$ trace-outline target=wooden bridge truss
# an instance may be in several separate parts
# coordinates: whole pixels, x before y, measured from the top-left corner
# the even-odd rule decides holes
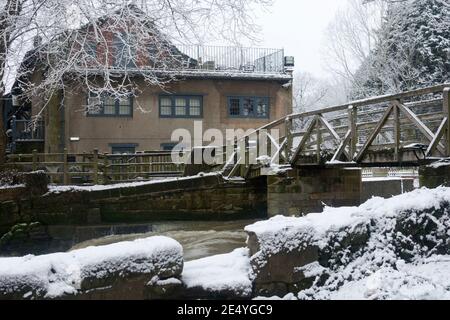
[[[250,153],[255,152],[262,158],[270,159],[271,165],[312,166],[323,166],[402,167],[415,166],[450,157],[450,84],[440,85],[402,93],[371,98],[319,110],[293,114],[273,122],[234,142],[234,151],[223,168],[223,173],[229,177],[238,175],[245,176],[251,175],[252,170],[260,168],[263,164],[256,165],[250,162]],[[278,139],[272,136],[269,131],[277,127],[283,134]],[[262,143],[267,145],[267,152],[260,153]],[[250,143],[256,140],[256,146]]]

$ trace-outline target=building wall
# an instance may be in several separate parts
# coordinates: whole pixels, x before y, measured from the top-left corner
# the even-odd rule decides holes
[[[159,118],[159,94],[164,93],[161,88],[148,86],[142,83],[140,87],[142,92],[134,101],[133,118],[105,117],[89,117],[84,114],[86,103],[87,92],[76,90],[66,93],[65,102],[65,114],[64,129],[65,145],[71,153],[89,152],[96,148],[103,152],[111,152],[110,144],[138,144],[137,151],[143,151],[160,150],[163,143],[171,143],[171,134],[175,129],[184,128],[189,130],[193,136],[194,121],[203,121],[203,132],[208,129],[215,128],[225,131],[225,129],[255,129],[286,115],[292,113],[292,90],[275,81],[233,80],[186,80],[173,83],[165,89],[170,93],[190,95],[203,95],[203,119]],[[228,117],[227,96],[270,96],[270,119],[238,119]],[[70,142],[70,137],[80,137],[79,142]]]

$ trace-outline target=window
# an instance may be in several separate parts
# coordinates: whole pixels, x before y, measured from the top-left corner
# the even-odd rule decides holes
[[[160,118],[201,118],[203,115],[203,96],[184,96],[178,95],[174,96],[162,95],[159,100]]]
[[[133,113],[133,96],[128,97],[120,98],[119,99],[111,95],[105,94],[100,96],[91,92],[88,98],[87,109],[87,115],[90,116],[123,117],[132,117]]]
[[[161,144],[161,149],[164,151],[172,151],[175,147],[178,144],[174,143],[165,143]]]
[[[135,144],[110,144],[112,154],[135,154],[136,152],[136,147],[139,145]]]
[[[115,36],[113,45],[115,49],[115,59],[114,66],[121,68],[136,68],[135,61],[137,57],[136,52],[137,45],[135,37],[125,34],[127,33],[123,33],[119,36]]]
[[[269,103],[270,99],[267,97],[228,97],[228,111],[230,117],[241,118],[262,118],[266,119],[270,118],[270,112]]]

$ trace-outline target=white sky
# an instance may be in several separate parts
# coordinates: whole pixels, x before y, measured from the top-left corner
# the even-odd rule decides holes
[[[318,77],[326,77],[326,71],[322,62],[323,52],[321,48],[324,41],[323,39],[326,28],[333,19],[338,8],[345,6],[347,0],[274,0],[274,4],[267,12],[259,13],[257,21],[263,28],[260,38],[262,38],[261,46],[269,48],[285,48],[285,54],[295,56],[296,62],[296,71],[307,71]]]

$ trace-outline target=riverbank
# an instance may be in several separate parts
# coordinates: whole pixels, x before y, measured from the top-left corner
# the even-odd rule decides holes
[[[328,208],[322,213],[317,213],[298,218],[277,216],[269,220],[253,223],[244,228],[248,236],[246,246],[234,250],[230,253],[215,255],[187,261],[186,256],[182,258],[183,269],[171,276],[149,276],[128,279],[113,273],[106,262],[99,265],[98,273],[109,279],[117,278],[108,287],[111,298],[126,298],[125,294],[132,286],[145,287],[145,299],[242,299],[283,297],[287,299],[327,300],[332,299],[450,299],[448,277],[450,254],[450,238],[448,234],[450,227],[450,188],[427,189],[423,188],[391,199],[375,198],[358,207]],[[79,256],[81,252],[96,250],[101,253],[109,248],[128,248],[118,255],[127,260],[128,255],[134,256],[129,249],[130,242],[121,243],[75,250],[62,256]],[[86,299],[99,296],[100,285],[95,288],[91,287],[91,296],[76,293],[61,297]],[[7,273],[2,275],[0,267],[0,283],[11,280]],[[0,266],[6,267],[12,259],[0,259]],[[41,258],[46,261],[61,256],[57,254]],[[20,262],[35,257],[11,258]],[[176,246],[183,247],[177,241],[171,240]],[[140,239],[138,243],[152,240]],[[24,299],[31,298],[25,293]],[[179,261],[175,269],[179,271]]]

